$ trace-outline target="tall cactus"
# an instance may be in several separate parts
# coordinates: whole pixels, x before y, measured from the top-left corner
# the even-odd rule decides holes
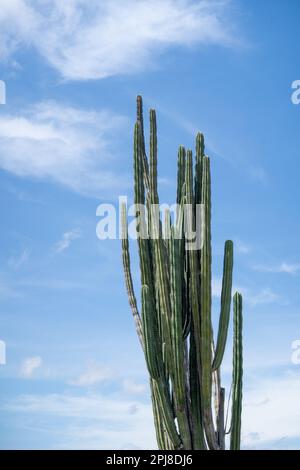
[[[229,240],[225,242],[220,314],[216,346],[214,344],[211,309],[212,298],[211,249],[211,186],[210,161],[204,152],[204,136],[199,133],[196,138],[195,170],[193,171],[193,153],[181,146],[178,153],[177,196],[176,220],[172,221],[168,211],[163,223],[159,215],[159,198],[157,188],[157,131],[155,110],[150,110],[150,158],[148,163],[144,134],[142,97],[137,97],[137,118],[134,134],[134,196],[141,278],[141,315],[138,307],[131,274],[129,246],[125,204],[122,208],[122,241],[123,263],[127,291],[137,331],[145,357],[150,379],[150,385],[157,442],[160,449],[221,450],[225,448],[225,425],[224,421],[225,389],[221,387],[220,369],[226,345],[231,306],[233,261],[233,243]],[[230,449],[240,450],[242,398],[242,296],[237,292],[234,296],[234,323],[232,399]],[[198,208],[202,206],[202,244],[192,249],[187,247],[191,242],[188,227],[195,233],[197,226]]]

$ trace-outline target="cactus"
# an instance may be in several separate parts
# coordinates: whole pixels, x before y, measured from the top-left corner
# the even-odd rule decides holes
[[[177,212],[176,221],[166,212],[164,221],[156,217],[159,203],[157,187],[157,131],[155,110],[150,110],[150,152],[148,161],[145,145],[142,97],[137,97],[137,119],[134,132],[134,200],[136,213],[141,280],[141,314],[138,307],[131,274],[129,246],[126,213],[126,205],[122,205],[122,251],[126,286],[138,336],[143,350],[150,378],[150,386],[157,442],[160,449],[225,450],[225,389],[221,386],[220,369],[226,344],[231,308],[233,260],[233,243],[229,240],[225,242],[220,314],[216,346],[214,344],[211,313],[212,293],[211,264],[211,188],[210,161],[204,152],[204,136],[199,132],[196,138],[195,171],[193,171],[193,153],[181,146],[178,153],[177,192]],[[230,429],[230,449],[240,450],[242,395],[242,294],[236,293],[233,300],[234,326],[231,424]],[[188,241],[186,228],[189,224],[192,230],[196,229],[197,209],[201,203],[203,210],[202,246],[186,250]],[[192,208],[188,213],[184,208]]]

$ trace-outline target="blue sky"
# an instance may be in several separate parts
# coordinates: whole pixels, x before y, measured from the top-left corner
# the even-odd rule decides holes
[[[156,108],[158,114],[160,199],[171,203],[175,194],[176,151],[180,143],[193,148],[196,130],[205,132],[207,153],[211,156],[213,184],[213,265],[214,319],[218,312],[223,243],[228,238],[235,240],[235,263],[234,284],[244,294],[245,378],[243,422],[243,447],[248,448],[300,448],[300,414],[298,403],[300,384],[300,366],[291,362],[291,343],[300,338],[299,251],[299,145],[300,107],[291,103],[292,82],[300,78],[298,28],[300,5],[297,0],[235,0],[229,1],[147,0],[83,1],[33,0],[0,0],[0,79],[6,82],[7,93],[6,104],[0,106],[0,202],[1,208],[0,259],[0,339],[7,343],[7,364],[0,367],[0,448],[153,448],[155,444],[146,372],[125,293],[119,241],[96,239],[96,208],[101,202],[116,203],[119,195],[132,196],[132,133],[135,116],[135,96],[139,93],[144,96],[145,118],[150,107]],[[229,384],[231,369],[231,347],[229,343],[223,371],[224,383]],[[134,276],[138,282],[138,266],[134,257]]]

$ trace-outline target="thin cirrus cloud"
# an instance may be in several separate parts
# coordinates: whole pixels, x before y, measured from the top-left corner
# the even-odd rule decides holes
[[[31,255],[31,251],[29,248],[25,248],[19,255],[15,255],[10,257],[8,261],[8,264],[10,268],[16,271],[20,269],[29,259]]]
[[[1,140],[0,155],[0,168],[21,177],[29,177],[51,181],[83,194],[99,197],[106,191],[123,188],[127,185],[126,178],[110,168],[115,158],[111,151],[113,147],[112,142],[116,142],[118,130],[122,127],[127,127],[127,119],[105,110],[97,112],[62,105],[52,101],[44,101],[22,110],[17,114],[0,114],[0,136]]]
[[[70,381],[69,384],[74,386],[83,387],[93,386],[94,385],[102,382],[112,377],[112,373],[109,368],[100,366],[94,362],[90,362],[87,366],[86,370],[76,378]]]
[[[242,241],[238,239],[236,240],[235,241],[235,245],[236,251],[240,254],[249,254],[252,250],[251,246]]]
[[[49,432],[49,424],[54,419],[65,420],[67,426],[63,428],[64,440],[67,444],[67,448],[100,448],[132,448],[136,447],[144,449],[156,447],[152,413],[150,403],[146,403],[142,400],[133,400],[123,395],[111,393],[104,395],[100,393],[94,394],[73,395],[69,393],[64,394],[22,395],[9,399],[4,405],[5,412],[22,414],[22,423],[26,422],[30,416],[31,431],[41,430],[41,415],[43,424]],[[298,374],[283,374],[279,377],[269,377],[249,382],[244,392],[242,442],[242,448],[259,449],[280,447],[280,442],[284,437],[287,442],[291,439],[299,439],[299,430],[300,410],[293,404],[297,403],[300,380]],[[58,440],[60,436],[56,433],[53,437]]]
[[[76,228],[71,230],[64,233],[63,234],[61,240],[60,240],[54,244],[53,251],[56,253],[60,253],[68,249],[73,241],[79,238],[82,236],[80,228]]]
[[[271,378],[267,378],[252,385],[251,389],[245,391],[245,398],[243,408],[243,442],[245,448],[256,449],[254,448],[263,449],[276,448],[282,439],[286,439],[284,446],[286,449],[289,439],[297,438],[298,443],[300,434],[299,427],[300,414],[299,407],[295,406],[298,401],[299,388],[300,384],[299,374],[290,374],[279,377]]]
[[[280,299],[279,295],[270,288],[267,287],[260,290],[256,293],[251,292],[247,289],[239,289],[243,295],[245,302],[247,302],[250,306],[255,307],[259,305],[271,304],[279,301]]]
[[[233,292],[237,291],[242,293],[245,303],[251,307],[256,307],[260,305],[271,304],[280,300],[281,300],[278,294],[271,289],[272,288],[266,287],[262,288],[256,291],[247,287],[241,286],[233,286]],[[212,293],[213,297],[217,298],[221,298],[222,279],[218,278],[212,278]]]
[[[34,47],[63,78],[74,80],[99,79],[119,74],[129,74],[141,71],[155,63],[155,58],[171,46],[190,46],[204,44],[215,44],[229,47],[237,42],[231,30],[232,14],[229,0],[166,0],[162,2],[158,0],[89,0],[72,0],[65,2],[58,0],[12,0],[8,2],[0,0],[1,7],[0,18],[0,58],[6,58],[22,47]]]
[[[298,273],[300,269],[300,264],[298,263],[294,264],[285,262],[280,263],[282,264],[272,266],[266,265],[255,265],[253,268],[257,271],[269,273],[284,273],[293,275]]]
[[[9,401],[4,406],[7,412],[22,414],[24,420],[30,419],[33,429],[40,429],[40,416],[44,416],[45,432],[55,416],[55,421],[64,420],[67,424],[62,431],[66,448],[71,449],[75,448],[88,449],[116,449],[129,448],[152,449],[156,448],[151,405],[142,401],[133,400],[118,394],[103,395],[99,393],[95,394],[88,393],[83,395],[61,394],[31,395],[23,395]],[[55,433],[56,445],[60,446],[59,434]]]
[[[33,377],[36,371],[41,367],[43,362],[41,357],[39,356],[35,356],[31,357],[25,358],[21,366],[21,374],[23,377],[28,379]]]
[[[135,381],[129,378],[123,380],[123,384],[122,382],[124,392],[128,394],[133,394],[133,395],[137,394],[141,394],[145,392],[146,391],[146,387],[145,384],[136,383]]]

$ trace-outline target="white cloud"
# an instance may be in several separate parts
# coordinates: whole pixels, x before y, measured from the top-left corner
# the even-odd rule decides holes
[[[30,418],[30,430],[35,431],[43,426],[48,433],[54,416],[57,429],[57,422],[63,423],[59,426],[60,430],[53,435],[55,448],[76,449],[122,449],[126,448],[155,449],[156,445],[151,405],[137,400],[131,400],[115,394],[106,395],[96,394],[89,394],[81,396],[68,394],[48,394],[44,395],[22,395],[9,401],[3,405],[6,411],[22,414],[22,426],[26,425],[26,413]],[[242,448],[275,448],[284,439],[299,438],[300,409],[297,405],[299,400],[300,378],[299,374],[287,374],[278,377],[260,378],[252,379],[245,384],[243,400],[242,435]]]
[[[4,276],[0,273],[0,299],[11,298],[17,298],[21,295],[19,293]]]
[[[21,268],[23,264],[25,264],[29,259],[31,254],[31,250],[27,248],[25,248],[21,253],[21,254],[17,256],[13,256],[9,258],[8,263],[9,267],[15,270],[17,270]]]
[[[252,268],[258,271],[264,272],[275,273],[279,273],[296,274],[300,269],[300,264],[292,264],[285,262],[283,262],[279,265],[272,266],[264,265],[256,265]]]
[[[82,193],[99,196],[105,190],[119,189],[125,186],[125,177],[116,174],[107,168],[114,160],[111,151],[113,141],[115,142],[119,128],[128,122],[124,118],[113,114],[107,111],[95,112],[75,108],[48,101],[37,104],[20,112],[17,116],[1,114],[0,119],[0,136],[1,140],[0,159],[0,168],[22,177],[31,177],[50,180]]]
[[[75,379],[69,382],[70,385],[82,387],[91,386],[104,381],[111,378],[112,374],[111,369],[102,367],[93,362],[91,362],[87,365],[87,369],[80,376]]]
[[[56,421],[64,418],[61,434],[56,433],[53,439],[56,439],[55,448],[76,449],[117,449],[128,448],[153,449],[157,448],[153,423],[151,405],[114,395],[107,396],[92,394],[81,396],[75,396],[68,394],[50,394],[46,395],[24,395],[12,400],[5,405],[6,410],[20,414],[25,413],[30,415],[31,428],[35,419],[38,428],[42,417],[45,424],[45,430],[50,431],[47,425],[54,416]]]
[[[32,46],[66,79],[97,79],[119,74],[134,73],[152,65],[155,57],[171,46],[190,46],[200,44],[214,44],[228,46],[236,42],[230,29],[232,20],[232,12],[230,8],[230,1],[210,0],[163,0],[101,0],[71,0],[64,2],[57,0],[13,0],[9,2],[2,0],[0,4],[0,22],[1,38],[0,57],[7,57],[20,46]]]
[[[54,248],[55,253],[60,253],[64,251],[70,247],[71,242],[81,237],[81,230],[77,228],[75,228],[63,234],[62,239],[55,243]]]
[[[256,292],[246,287],[234,285],[232,289],[233,293],[237,291],[243,295],[244,303],[252,307],[257,307],[255,306],[266,304],[270,304],[275,302],[279,300],[280,298],[278,294],[272,291],[269,287],[263,288]],[[221,296],[222,283],[222,279],[218,278],[212,278],[212,293],[213,297],[220,298]]]
[[[237,252],[237,253],[242,254],[248,254],[251,252],[251,248],[249,245],[242,241],[238,239],[236,239],[234,245]]]
[[[249,169],[249,173],[252,180],[261,183],[266,183],[268,180],[268,176],[265,170],[261,167],[256,166],[258,167],[251,166]]]
[[[246,303],[248,302],[252,307],[254,307],[258,305],[270,304],[275,302],[279,300],[279,295],[272,291],[272,289],[268,288],[264,288],[259,291],[256,293],[250,292],[246,289],[241,288],[243,289],[240,289],[241,293],[242,293]]]
[[[255,382],[250,389],[245,391],[245,396],[243,408],[243,445],[252,448],[258,447],[261,448],[277,447],[275,441],[279,441],[285,438],[300,437],[299,421],[300,423],[300,409],[298,405],[299,399],[300,379],[299,375],[284,376],[276,378],[271,378]]]
[[[24,41],[26,41],[26,45],[30,44],[30,38],[33,32],[37,30],[39,22],[39,17],[26,1],[22,0],[10,0],[9,2],[5,0],[0,0],[0,57],[5,59]]]
[[[36,278],[27,278],[27,277],[19,281],[14,285],[18,288],[24,288],[59,290],[73,290],[88,289],[90,286],[90,284],[74,280],[66,279],[60,279],[44,278],[40,279]]]
[[[134,381],[131,379],[124,379],[122,383],[124,392],[128,394],[141,394],[145,392],[146,388],[145,384],[139,384]]]
[[[21,375],[25,378],[29,378],[33,377],[33,376],[36,371],[36,370],[40,368],[43,362],[41,357],[39,356],[33,356],[35,357],[30,357],[25,359],[22,364],[21,369]]]

